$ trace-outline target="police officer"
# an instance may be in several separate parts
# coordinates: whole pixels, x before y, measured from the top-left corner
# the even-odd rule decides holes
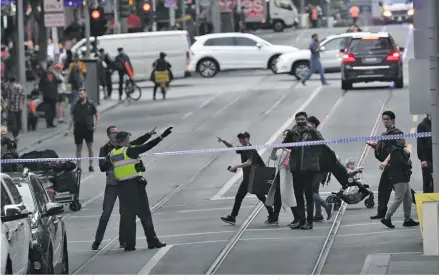
[[[137,215],[141,222],[146,236],[149,249],[161,248],[167,245],[159,241],[155,232],[151,212],[149,208],[149,203],[145,187],[147,183],[142,174],[145,170],[143,163],[140,159],[139,155],[153,148],[164,138],[172,133],[172,127],[168,127],[161,135],[153,140],[138,146],[130,146],[130,133],[122,131],[116,134],[116,146],[107,157],[106,161],[111,163],[114,167],[114,176],[118,183],[118,193],[122,210],[122,224],[126,232],[124,236],[125,246],[125,251],[131,251],[135,250],[136,236],[136,226],[135,219]]]

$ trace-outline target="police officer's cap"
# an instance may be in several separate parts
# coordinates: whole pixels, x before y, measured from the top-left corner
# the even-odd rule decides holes
[[[119,52],[123,51],[123,48],[119,47],[120,48],[117,48],[118,53]]]
[[[121,131],[116,134],[116,142],[121,142],[127,139],[131,136],[131,133],[125,131]]]
[[[249,133],[244,131],[244,132],[239,133],[237,136],[237,137],[241,139],[246,138],[250,138],[250,134]]]

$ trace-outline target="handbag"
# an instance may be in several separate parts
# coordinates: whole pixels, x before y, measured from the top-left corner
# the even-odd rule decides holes
[[[268,166],[269,164],[269,159],[266,166],[251,166],[249,182],[248,187],[248,192],[252,194],[261,195],[266,195],[269,191],[274,181],[276,173],[276,168]],[[259,154],[256,155],[259,156]]]

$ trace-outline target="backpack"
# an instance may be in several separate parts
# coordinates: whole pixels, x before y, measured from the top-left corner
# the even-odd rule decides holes
[[[82,82],[81,71],[78,65],[76,63],[72,68],[71,72],[69,74],[68,79],[68,83],[71,84],[72,88],[74,89],[78,89],[82,86]]]
[[[114,61],[114,68],[118,71],[123,71],[124,69],[124,61],[122,57],[121,56],[117,56]]]

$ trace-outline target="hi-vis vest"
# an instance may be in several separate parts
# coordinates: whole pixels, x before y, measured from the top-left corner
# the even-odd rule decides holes
[[[140,162],[140,158],[134,159],[130,159],[126,154],[127,147],[117,149],[113,149],[110,154],[110,160],[114,167],[114,176],[118,181],[122,181],[142,176],[142,172],[136,172],[135,164]]]

